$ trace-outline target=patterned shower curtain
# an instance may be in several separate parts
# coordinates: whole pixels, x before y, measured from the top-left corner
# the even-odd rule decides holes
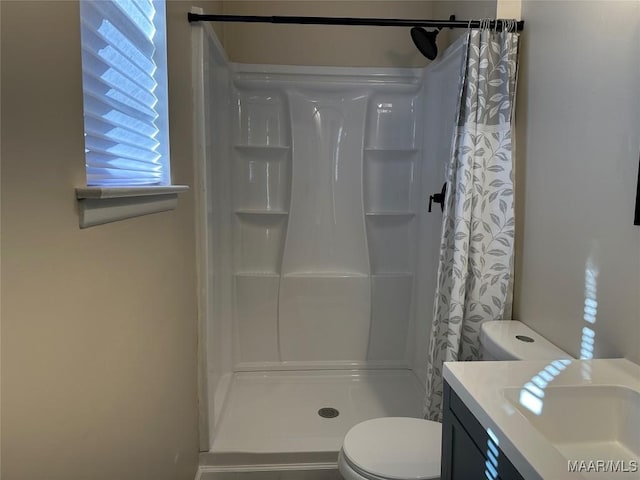
[[[517,72],[518,34],[510,31],[496,31],[484,28],[467,31],[466,52],[461,74],[461,93],[456,128],[447,176],[448,191],[446,195],[440,250],[437,285],[427,367],[427,389],[425,401],[425,418],[440,421],[442,416],[443,390],[442,370],[444,361],[475,360],[480,359],[479,338],[480,326],[484,321],[509,318],[511,314],[511,301],[514,241],[514,170],[512,146],[512,131]]]

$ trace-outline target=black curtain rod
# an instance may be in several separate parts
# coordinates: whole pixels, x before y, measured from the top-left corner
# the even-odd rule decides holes
[[[276,16],[254,16],[232,15],[200,14],[188,12],[188,22],[206,21],[215,22],[234,22],[257,23],[324,25],[374,26],[415,27],[456,28],[479,28],[488,22],[489,27],[501,29],[507,21],[498,19],[489,21],[473,20],[469,21],[461,20],[438,20],[371,18],[333,17]],[[522,31],[524,27],[524,21],[516,21],[516,27],[518,31]]]

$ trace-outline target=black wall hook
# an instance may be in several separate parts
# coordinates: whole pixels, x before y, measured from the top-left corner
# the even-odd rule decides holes
[[[436,203],[440,204],[441,210],[442,212],[444,209],[444,205],[446,193],[447,184],[445,181],[442,188],[440,193],[436,193],[432,195],[430,195],[429,199],[428,212],[432,212],[432,203]]]

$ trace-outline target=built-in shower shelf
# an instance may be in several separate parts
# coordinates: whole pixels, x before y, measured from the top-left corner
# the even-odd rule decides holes
[[[363,150],[367,153],[370,153],[383,155],[388,156],[396,154],[397,155],[402,155],[404,156],[417,153],[419,150],[415,148],[399,148],[397,147],[391,148],[371,147],[367,147]]]
[[[284,277],[309,278],[362,278],[370,276],[365,273],[357,272],[289,272],[282,275]]]
[[[280,274],[275,272],[257,271],[240,271],[235,273],[234,272],[234,276],[239,277],[248,277],[269,278],[273,278],[280,277]]]
[[[254,155],[265,154],[273,155],[276,154],[288,152],[290,150],[290,146],[272,145],[259,145],[241,144],[237,144],[233,146],[237,151]]]
[[[380,272],[370,275],[374,278],[400,278],[413,277],[413,273],[411,272]]]
[[[377,217],[414,217],[416,212],[410,211],[372,211],[370,212],[366,212],[365,216],[374,218]]]
[[[247,216],[254,215],[261,215],[280,216],[284,216],[289,215],[287,211],[270,210],[264,209],[237,209],[234,213],[238,215],[243,215]]]

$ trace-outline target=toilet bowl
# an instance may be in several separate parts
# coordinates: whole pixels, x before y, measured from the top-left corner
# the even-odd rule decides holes
[[[361,422],[350,429],[345,436],[338,460],[339,471],[345,480],[436,480],[440,478],[441,432],[441,423],[416,418],[394,417],[384,417]],[[519,321],[489,321],[482,324],[480,337],[482,360],[540,360],[571,359],[572,357]]]

